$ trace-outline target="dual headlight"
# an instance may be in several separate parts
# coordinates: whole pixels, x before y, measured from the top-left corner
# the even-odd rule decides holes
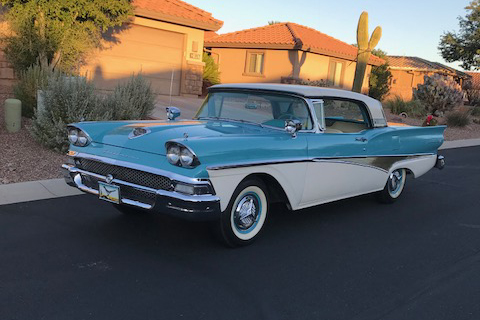
[[[75,127],[69,127],[67,128],[68,132],[68,139],[70,143],[76,146],[83,147],[89,144],[90,143],[90,139],[88,135],[83,131]]]
[[[174,165],[183,167],[190,168],[196,167],[199,163],[198,159],[194,153],[188,148],[182,145],[177,143],[170,142],[166,144],[167,152],[167,156],[168,162]]]

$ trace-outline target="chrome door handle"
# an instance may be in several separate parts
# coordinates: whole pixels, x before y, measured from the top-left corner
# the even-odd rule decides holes
[[[355,141],[364,142],[365,142],[369,139],[362,137],[357,137],[356,136]]]

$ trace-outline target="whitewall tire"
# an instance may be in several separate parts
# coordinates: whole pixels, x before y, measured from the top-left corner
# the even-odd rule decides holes
[[[227,208],[222,214],[220,221],[220,232],[221,240],[229,246],[234,247],[248,245],[256,239],[262,230],[267,218],[268,208],[268,196],[266,187],[262,181],[257,179],[247,179],[240,183],[233,195]]]
[[[405,169],[398,169],[391,172],[389,176],[385,186],[383,190],[377,193],[377,198],[380,202],[385,203],[393,203],[399,198],[403,191],[406,183],[406,177],[407,173]]]

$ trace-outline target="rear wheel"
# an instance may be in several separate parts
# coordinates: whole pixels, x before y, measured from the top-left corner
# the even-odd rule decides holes
[[[383,190],[377,193],[377,198],[380,202],[385,203],[392,203],[396,201],[400,196],[405,186],[406,182],[406,169],[397,169],[390,174],[386,184]]]
[[[260,180],[256,179],[249,179],[240,183],[233,195],[228,206],[221,216],[218,227],[219,234],[222,241],[227,245],[231,247],[235,247],[248,245],[256,239],[260,233],[266,221],[268,209],[268,197],[266,185]]]

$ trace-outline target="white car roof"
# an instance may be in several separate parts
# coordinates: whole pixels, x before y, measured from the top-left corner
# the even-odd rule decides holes
[[[358,100],[364,103],[368,107],[375,127],[383,127],[387,125],[385,116],[382,105],[379,101],[365,95],[358,93],[346,90],[321,87],[300,85],[279,84],[271,83],[234,83],[232,84],[225,84],[215,85],[209,88],[212,89],[236,89],[240,90],[244,89],[249,90],[260,90],[269,91],[284,92],[299,95],[308,98],[314,98],[331,97]]]

